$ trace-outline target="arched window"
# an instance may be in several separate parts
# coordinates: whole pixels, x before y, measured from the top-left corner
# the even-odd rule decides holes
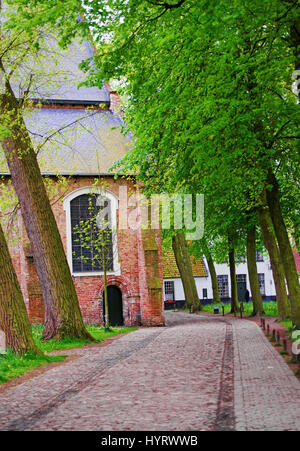
[[[105,268],[109,274],[120,275],[120,266],[118,261],[117,248],[116,215],[116,210],[118,206],[117,198],[110,192],[92,188],[83,188],[75,191],[67,196],[64,200],[64,208],[66,212],[67,240],[67,250],[69,266],[73,275],[92,275],[103,274]]]

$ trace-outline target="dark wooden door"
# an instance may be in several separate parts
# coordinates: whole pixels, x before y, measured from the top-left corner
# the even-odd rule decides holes
[[[109,285],[107,288],[108,300],[108,307],[109,313],[110,325],[114,327],[121,326],[124,324],[123,314],[122,301],[122,295],[121,291],[118,287],[113,285]],[[105,316],[105,310],[104,299],[103,300],[103,310]],[[104,293],[103,296],[104,297]]]
[[[246,275],[241,274],[236,276],[237,284],[237,288],[238,302],[243,302],[245,301],[246,283]]]
[[[243,302],[245,301],[246,283],[247,282],[239,281],[238,280],[237,285],[238,300],[239,302]]]

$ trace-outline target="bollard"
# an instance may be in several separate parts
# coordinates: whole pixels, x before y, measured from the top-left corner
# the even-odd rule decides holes
[[[272,331],[272,337],[274,340],[275,342],[276,336],[276,331],[274,328]]]
[[[267,325],[267,332],[269,335],[270,332],[270,328],[268,323]]]
[[[280,343],[280,333],[281,332],[277,331],[276,338],[277,343]]]
[[[263,317],[262,321],[262,325],[264,331],[265,329],[265,320]]]
[[[240,314],[241,320],[243,316],[242,317],[244,309],[243,302],[241,302],[240,305]]]
[[[225,312],[224,314],[225,309],[224,311],[224,306],[222,306],[222,316],[224,316]]]
[[[287,351],[287,340],[285,339],[283,339],[283,345],[284,351]]]

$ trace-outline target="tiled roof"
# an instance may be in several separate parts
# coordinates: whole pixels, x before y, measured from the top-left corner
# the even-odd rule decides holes
[[[180,277],[175,258],[173,251],[168,251],[163,254],[163,277],[166,278],[175,278]],[[194,264],[192,258],[191,260],[193,272],[194,277],[207,277],[206,269],[204,263],[202,259],[197,260]]]
[[[33,109],[29,117],[25,119],[26,125],[37,145],[51,135],[53,136],[40,151],[38,157],[42,174],[58,174],[67,175],[77,174],[86,175],[107,174],[113,163],[122,157],[129,150],[132,143],[130,137],[124,137],[120,131],[121,119],[109,111],[97,110],[71,109],[41,108],[43,109]],[[0,168],[1,173],[9,173],[5,160],[1,157]],[[56,133],[65,126],[67,127]]]
[[[22,87],[23,83],[20,84],[20,78],[26,80],[31,72],[38,74],[33,80],[33,85],[29,96],[33,99],[46,101],[70,103],[81,102],[97,104],[109,102],[109,94],[104,84],[102,87],[88,87],[82,86],[78,88],[79,83],[84,82],[86,75],[78,66],[82,61],[93,57],[92,48],[88,42],[81,43],[74,41],[65,51],[58,47],[57,40],[54,36],[47,36],[47,40],[44,49],[39,58],[30,63],[27,60],[24,67],[19,67],[16,80],[12,81],[12,87],[17,98],[23,98]]]
[[[50,55],[46,65],[39,69],[45,71],[50,68],[50,83],[45,82],[33,87],[32,98],[41,99],[53,105],[45,105],[41,108],[33,108],[24,119],[28,130],[35,146],[46,140],[46,144],[39,150],[38,158],[42,174],[85,175],[108,174],[113,163],[122,158],[129,149],[133,141],[130,135],[125,138],[119,130],[122,123],[120,117],[108,110],[100,109],[88,109],[90,104],[96,105],[105,103],[106,109],[109,101],[109,94],[105,85],[99,89],[95,87],[77,87],[79,82],[84,80],[85,74],[77,67],[81,61],[93,56],[91,46],[87,43],[80,44],[76,41],[65,51],[59,49],[54,37],[47,37],[53,48],[54,59],[60,60],[58,73],[50,66],[54,64]],[[5,175],[9,173],[4,157],[0,155],[0,173]],[[20,83],[16,82],[14,88],[17,97],[22,97],[22,93],[17,91]],[[23,77],[27,76],[25,71]],[[48,79],[46,73],[44,78]]]
[[[70,101],[83,101],[99,103],[104,102],[109,102],[109,94],[105,86],[99,87],[82,87],[78,88],[78,84],[86,79],[86,74],[77,67],[81,62],[90,58],[93,65],[93,52],[92,47],[89,42],[81,42],[75,37],[72,42],[65,50],[58,46],[58,40],[49,27],[39,31],[44,38],[40,43],[39,53],[32,59],[29,54],[23,57],[23,63],[18,62],[18,66],[10,80],[13,89],[17,98],[23,98],[22,88],[27,88],[29,77],[33,72],[34,76],[29,96],[34,99]],[[13,4],[9,5],[2,1],[1,6],[0,24],[5,22],[7,18],[6,13],[14,13]],[[6,60],[8,53],[3,59],[5,65],[14,62],[15,53]],[[25,81],[24,85],[21,80]]]

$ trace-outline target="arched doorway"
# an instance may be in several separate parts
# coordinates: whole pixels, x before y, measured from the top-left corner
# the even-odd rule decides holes
[[[110,285],[107,287],[108,301],[108,308],[110,321],[110,325],[114,327],[119,326],[123,326],[124,322],[123,316],[122,293],[118,287],[114,285]],[[105,316],[104,293],[103,293],[103,311]]]

